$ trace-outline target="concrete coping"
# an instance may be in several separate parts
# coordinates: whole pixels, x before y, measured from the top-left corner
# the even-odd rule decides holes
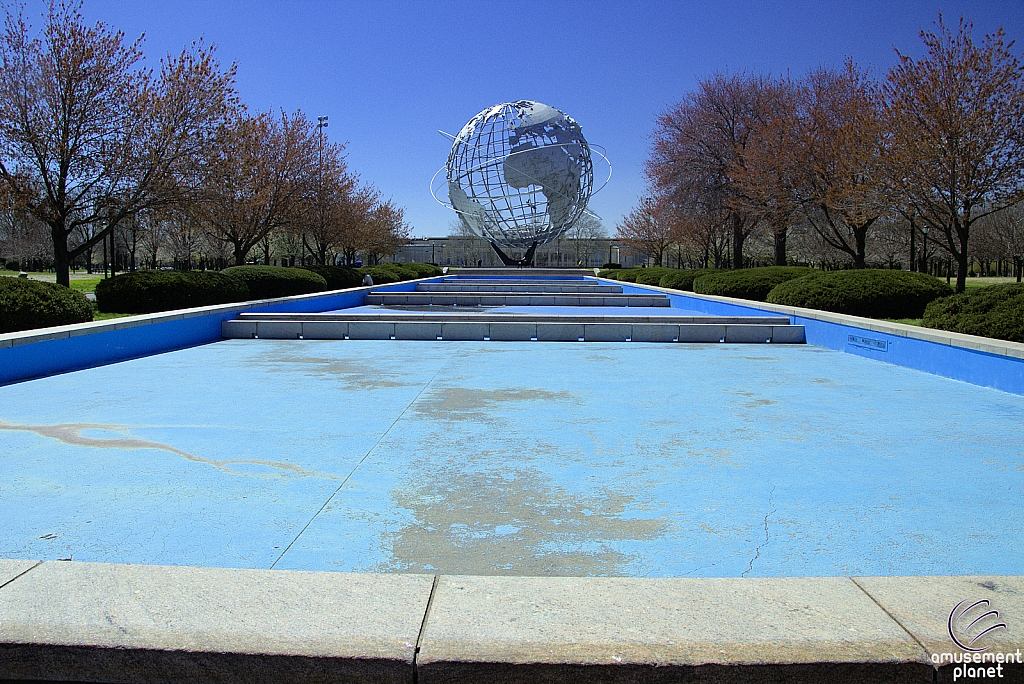
[[[1020,343],[917,326],[883,321],[869,318],[797,307],[793,307],[728,297],[695,293],[632,283],[628,285],[665,293],[740,306],[793,316],[864,329],[887,334],[1021,359],[1024,359],[1024,343]],[[619,282],[607,279],[596,279],[608,282]]]
[[[143,681],[245,682],[253,681],[440,682],[761,682],[949,682],[965,654],[947,636],[946,619],[957,602],[987,599],[1008,627],[991,632],[982,643],[1004,656],[1000,659],[1010,682],[1024,679],[1018,652],[1024,648],[1024,577],[691,578],[501,577],[338,573],[0,560],[0,677],[37,680],[126,682]],[[958,663],[941,661],[942,653],[956,654]]]
[[[137,315],[114,319],[0,334],[0,348],[16,346],[29,343],[87,335],[177,320],[219,314],[230,314],[283,303],[301,302],[344,293],[366,292],[382,286],[377,285],[317,292],[308,294],[200,307]],[[420,282],[437,277],[401,282]]]

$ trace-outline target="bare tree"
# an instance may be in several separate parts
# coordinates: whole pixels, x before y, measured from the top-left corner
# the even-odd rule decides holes
[[[641,199],[637,207],[617,225],[617,237],[631,251],[646,255],[657,265],[662,265],[664,256],[669,247],[680,239],[679,222],[668,202],[659,202],[653,198],[647,197]]]
[[[345,231],[349,229],[353,216],[361,216],[370,211],[375,192],[364,193],[358,186],[358,178],[349,172],[344,157],[344,145],[333,143],[325,145],[318,140],[318,156],[316,172],[305,194],[300,198],[299,217],[290,230],[301,235],[303,252],[311,255],[318,264],[325,265],[343,241]]]
[[[234,68],[222,72],[210,48],[195,43],[176,57],[164,59],[156,76],[141,66],[141,38],[127,44],[123,35],[101,24],[86,26],[76,4],[51,3],[41,32],[34,36],[23,12],[6,14],[6,29],[0,41],[0,181],[12,198],[50,228],[58,284],[69,285],[69,262],[105,237],[110,228],[141,210],[170,201],[192,174],[197,158],[234,103]],[[80,225],[104,221],[98,234],[70,250],[67,239]]]
[[[745,74],[726,75],[717,72],[711,78],[699,81],[697,91],[687,96],[659,117],[654,136],[653,150],[645,170],[654,186],[654,194],[683,207],[687,198],[702,194],[706,206],[716,205],[728,213],[732,234],[733,268],[743,268],[743,243],[757,225],[757,215],[746,210],[748,203],[741,200],[737,179],[747,163],[747,146],[754,131],[765,123],[775,92],[769,79]]]
[[[196,256],[201,251],[203,240],[203,232],[191,217],[183,212],[172,212],[165,219],[165,224],[174,267],[180,270],[191,270]]]
[[[362,186],[342,196],[336,208],[338,212],[336,225],[338,231],[335,244],[342,255],[346,264],[350,265],[354,263],[357,256],[367,245],[367,236],[373,231],[368,225],[374,209],[379,203],[380,197],[379,192],[371,186]]]
[[[0,213],[0,257],[8,257],[19,262],[19,267],[25,270],[30,268],[22,262],[47,261],[52,259],[48,236],[45,225],[23,210],[9,204]]]
[[[310,190],[317,167],[317,148],[311,122],[300,111],[290,116],[282,112],[279,118],[266,113],[254,116],[240,115],[222,129],[217,145],[213,146],[207,164],[202,200],[191,207],[191,216],[206,226],[211,237],[232,247],[234,265],[244,264],[248,253],[274,230],[292,226],[301,220],[301,198]]]
[[[160,250],[166,245],[168,237],[168,224],[165,218],[152,211],[138,215],[137,220],[143,225],[145,229],[141,237],[141,244],[145,254],[146,267],[154,270],[158,267]]]
[[[939,16],[936,31],[921,31],[921,37],[929,53],[919,60],[899,53],[899,62],[890,72],[885,87],[887,117],[892,146],[888,168],[891,183],[925,224],[931,227],[958,264],[956,291],[964,292],[969,265],[969,245],[972,225],[980,218],[1012,205],[1024,198],[1024,66],[1012,50],[1001,28],[976,46],[971,37],[973,25],[962,18],[955,34]]]
[[[391,199],[382,203],[378,203],[370,212],[363,223],[364,229],[362,240],[363,245],[362,250],[366,255],[370,264],[374,265],[378,263],[382,257],[392,255],[403,245],[408,241],[409,231],[409,226],[404,220],[404,210],[396,206]]]
[[[873,84],[865,72],[858,70],[850,60],[842,71],[823,68],[813,70],[799,89],[799,106],[796,124],[795,156],[791,162],[802,165],[804,172],[797,175],[797,197],[809,222],[828,245],[849,255],[855,268],[864,268],[869,230],[884,212],[882,197],[886,189],[883,167],[883,131],[879,101]]]
[[[590,262],[591,255],[596,251],[599,240],[608,236],[600,220],[594,216],[585,213],[566,231],[565,236],[569,240],[573,250],[575,263],[587,267]]]
[[[816,68],[798,82],[778,87],[779,97],[773,99],[761,126],[755,130],[748,145],[747,162],[738,176],[738,203],[748,206],[748,212],[759,213],[776,237],[776,264],[785,264],[785,235],[797,209],[828,245],[849,255],[855,268],[865,268],[868,232],[884,210],[885,176],[882,169],[883,133],[877,90],[867,74],[848,61],[843,69]]]
[[[1024,274],[1024,204],[1019,203],[990,216],[991,222],[991,236],[998,246],[1000,255],[1011,258],[1013,265],[1013,273],[1017,282],[1022,282],[1022,274]]]

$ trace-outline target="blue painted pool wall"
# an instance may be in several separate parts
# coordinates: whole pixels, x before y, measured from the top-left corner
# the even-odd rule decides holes
[[[859,327],[798,316],[790,316],[791,323],[804,326],[807,343],[941,376],[1024,396],[1024,360],[960,347],[884,333]],[[672,306],[714,315],[779,315],[778,313],[750,306],[737,305],[690,296],[667,293]],[[885,350],[869,348],[850,343],[850,335],[885,343]],[[644,292],[644,288],[624,286],[624,291]]]
[[[239,311],[278,313],[302,313],[326,311],[363,305],[366,294],[365,288],[317,297],[278,302],[258,307],[245,306],[215,313],[69,337],[0,348],[0,385],[76,370],[83,369],[219,341],[221,337],[221,322],[236,318]],[[403,282],[383,286],[376,289],[390,291],[412,291],[417,283]]]

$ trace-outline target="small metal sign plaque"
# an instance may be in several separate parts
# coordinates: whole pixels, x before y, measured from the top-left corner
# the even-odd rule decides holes
[[[880,340],[851,334],[848,337],[849,344],[855,346],[869,349],[877,351],[887,352],[888,344],[887,340]]]

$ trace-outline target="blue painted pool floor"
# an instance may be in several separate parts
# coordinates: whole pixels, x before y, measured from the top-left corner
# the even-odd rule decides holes
[[[1024,398],[811,346],[236,340],[0,387],[0,557],[291,569],[539,575],[768,576],[876,574],[1024,574]]]

